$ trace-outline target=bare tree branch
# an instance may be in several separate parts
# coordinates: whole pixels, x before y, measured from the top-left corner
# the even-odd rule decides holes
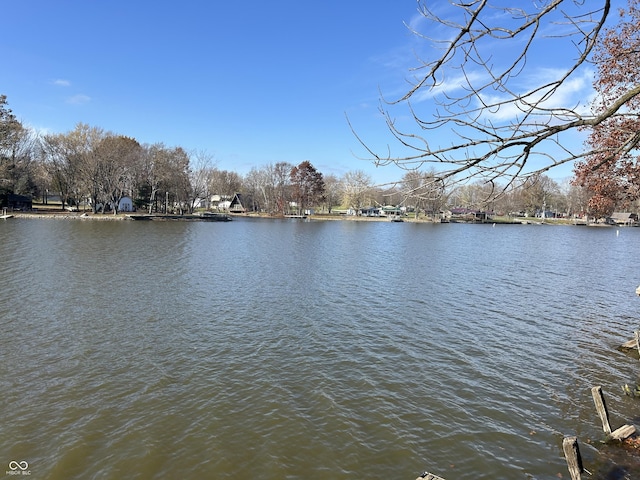
[[[460,182],[476,178],[501,184],[505,190],[518,178],[538,175],[560,165],[584,158],[594,153],[575,138],[607,119],[629,114],[625,108],[640,92],[640,84],[628,89],[605,109],[594,114],[588,108],[589,99],[573,100],[571,105],[563,96],[573,88],[572,82],[592,76],[592,55],[611,11],[611,0],[545,0],[520,3],[519,7],[508,6],[502,0],[449,0],[446,11],[439,2],[429,9],[425,0],[417,0],[422,23],[409,29],[437,55],[423,60],[413,71],[414,78],[408,91],[395,100],[381,99],[380,110],[392,140],[383,153],[371,146],[349,121],[350,128],[367,153],[366,157],[378,166],[393,165],[409,171],[431,166],[439,179]],[[539,55],[542,43],[547,47],[573,45],[576,54],[567,56],[561,69],[549,72],[549,78],[533,83],[531,79],[540,78],[540,66],[533,63],[533,55]],[[639,145],[640,137],[630,134],[622,150],[630,150]],[[619,155],[619,148],[610,152],[610,156]],[[395,115],[401,110],[400,122]]]

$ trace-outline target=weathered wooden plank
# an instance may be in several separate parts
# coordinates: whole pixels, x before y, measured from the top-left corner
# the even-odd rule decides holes
[[[620,345],[620,349],[625,350],[636,350],[637,348],[637,340],[634,338]]]
[[[577,437],[573,436],[574,437],[565,437],[563,440],[563,449],[570,475],[572,480],[581,480],[581,475],[584,470],[578,444]]]
[[[609,421],[609,417],[606,405],[601,386],[597,386],[591,388],[592,395],[596,408],[598,414],[601,420],[604,432],[608,435],[611,434],[611,427]]]
[[[443,478],[436,475],[432,474],[428,472],[424,472],[415,480],[444,480]]]
[[[636,427],[633,425],[625,425],[612,432],[609,436],[610,439],[615,440],[623,440],[631,436],[636,433]]]

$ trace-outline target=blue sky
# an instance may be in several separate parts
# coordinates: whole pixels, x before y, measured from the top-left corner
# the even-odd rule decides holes
[[[391,141],[377,109],[380,92],[393,96],[405,89],[410,67],[415,66],[416,39],[403,24],[417,21],[416,0],[328,0],[310,3],[290,0],[233,2],[118,0],[21,0],[3,3],[0,92],[7,95],[10,107],[23,122],[41,131],[59,133],[70,131],[80,122],[132,137],[143,143],[161,143],[209,153],[219,168],[245,173],[252,167],[283,161],[295,164],[308,159],[321,173],[341,175],[352,170],[365,170],[377,184],[397,179],[404,173],[393,166],[378,168],[356,157],[365,155],[344,119],[347,113],[361,136],[381,146]],[[553,63],[546,57],[541,65]]]

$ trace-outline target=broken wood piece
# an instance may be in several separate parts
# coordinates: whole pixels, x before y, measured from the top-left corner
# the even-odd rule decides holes
[[[619,348],[623,350],[636,350],[637,348],[637,341],[635,338],[621,344]]]
[[[615,430],[615,431],[610,434],[608,438],[612,440],[623,440],[635,434],[636,432],[636,427],[633,425],[625,425]]]
[[[436,475],[432,474],[428,472],[424,472],[415,480],[444,480],[443,478]]]

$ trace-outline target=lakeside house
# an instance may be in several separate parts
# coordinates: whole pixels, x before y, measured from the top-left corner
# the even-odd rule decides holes
[[[120,199],[120,200],[118,204],[118,211],[121,212],[131,212],[135,211],[134,204],[133,206],[133,201],[130,197],[126,196],[125,196]]]
[[[487,212],[465,208],[454,208],[450,210],[450,219],[455,220],[470,222],[482,222],[486,221],[488,217]]]
[[[376,217],[380,216],[380,211],[378,208],[374,207],[364,207],[360,209],[358,214],[361,216],[368,217]]]
[[[19,211],[26,211],[32,209],[32,198],[29,196],[20,195],[7,193],[0,195],[0,208],[7,208],[8,210]]]
[[[623,212],[615,212],[611,215],[609,223],[612,223],[618,225],[632,226],[637,224],[638,220],[638,215],[633,213]]]
[[[225,200],[217,203],[216,208],[217,210],[224,211],[228,211],[231,205],[231,201],[229,200]]]
[[[234,213],[245,213],[246,211],[245,207],[243,206],[242,201],[241,195],[240,193],[236,193],[232,199],[229,206],[229,212]]]
[[[406,213],[406,208],[402,207],[391,206],[387,205],[388,206],[375,207],[371,206],[367,207],[363,207],[358,210],[350,209],[347,212],[348,215],[356,215],[366,217],[392,217],[401,216]]]
[[[404,215],[406,209],[402,207],[393,206],[387,205],[388,206],[383,206],[381,210],[382,215],[388,217],[395,217]]]

